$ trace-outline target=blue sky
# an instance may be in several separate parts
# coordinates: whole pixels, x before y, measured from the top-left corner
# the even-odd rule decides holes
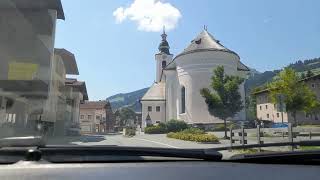
[[[195,36],[203,30],[203,25],[207,25],[210,33],[223,44],[240,55],[241,61],[250,67],[262,71],[278,69],[297,60],[320,57],[320,10],[320,1],[316,0],[303,1],[299,0],[266,0],[262,1],[252,0],[196,0],[163,0],[163,4],[168,3],[179,11],[181,16],[174,22],[168,18],[171,11],[160,8],[158,12],[161,16],[162,10],[168,21],[174,24],[168,33],[168,38],[171,48],[171,53],[176,54],[182,51]],[[66,17],[66,21],[59,21],[57,25],[56,40],[56,47],[67,49],[75,54],[80,72],[78,79],[86,81],[90,100],[99,100],[115,94],[128,92],[150,86],[155,78],[155,65],[154,54],[158,51],[157,47],[160,42],[160,34],[156,27],[139,28],[138,21],[134,19],[135,12],[142,16],[144,11],[134,12],[135,9],[131,9],[127,18],[120,23],[116,21],[116,17],[113,15],[115,10],[120,7],[127,8],[132,4],[134,0],[118,0],[114,1],[96,0],[84,1],[62,0]],[[151,0],[141,0],[146,2]]]

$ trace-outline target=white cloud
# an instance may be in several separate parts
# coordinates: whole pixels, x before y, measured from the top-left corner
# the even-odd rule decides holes
[[[113,13],[113,15],[116,19],[116,23],[121,23],[128,19],[137,23],[139,30],[143,31],[154,32],[158,32],[162,30],[163,26],[165,26],[166,30],[170,30],[174,29],[177,25],[179,20],[182,16],[179,10],[175,7],[169,3],[162,2],[158,0],[134,0],[134,2],[126,8],[122,7],[117,8]]]

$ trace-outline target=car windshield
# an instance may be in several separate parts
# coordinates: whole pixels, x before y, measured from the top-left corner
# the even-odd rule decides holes
[[[62,0],[1,0],[0,5],[0,139],[18,137],[39,136],[44,139],[46,145],[68,145],[91,146],[101,145],[190,149],[225,148],[223,152],[229,156],[236,154],[266,152],[317,150],[320,146],[291,146],[279,144],[284,143],[320,140],[320,44],[319,1],[286,0],[282,1],[244,1],[232,0],[228,1],[208,0],[195,1],[159,0],[84,1]],[[280,143],[270,147],[260,147],[269,143]]]

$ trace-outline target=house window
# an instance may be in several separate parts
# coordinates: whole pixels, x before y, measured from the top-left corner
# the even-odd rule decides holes
[[[156,106],[156,112],[160,112],[160,106]]]
[[[318,115],[315,115],[315,120],[319,120]]]
[[[313,82],[311,85],[312,88],[315,88],[316,86]]]
[[[267,118],[269,119],[269,114],[267,114]]]
[[[92,115],[88,115],[88,120],[91,120],[92,119]]]
[[[181,91],[181,113],[185,113],[185,102],[186,94],[186,90],[184,86],[182,86]]]
[[[265,105],[266,109],[268,109],[268,105]]]
[[[148,112],[152,112],[152,106],[148,106]]]
[[[262,110],[262,106],[260,106],[260,110]]]
[[[280,116],[280,114],[278,112],[277,115],[278,119]]]
[[[80,119],[84,119],[84,115],[82,115],[81,114]]]
[[[97,115],[96,117],[97,121],[98,119],[99,121],[101,116]]]
[[[166,61],[162,61],[162,68],[165,68],[167,64],[166,65]]]

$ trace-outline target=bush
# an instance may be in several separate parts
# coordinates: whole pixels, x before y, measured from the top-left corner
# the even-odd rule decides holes
[[[189,127],[188,124],[183,121],[173,120],[171,120],[165,123],[160,123],[156,125],[150,125],[146,127],[144,131],[145,131],[146,134],[161,134],[171,132],[178,132],[187,129]]]
[[[219,142],[218,138],[216,136],[209,134],[196,134],[180,132],[172,132],[167,134],[167,137],[172,138],[188,141],[202,142],[206,142],[215,143]]]
[[[160,124],[158,125],[150,126],[146,127],[144,131],[145,131],[146,134],[162,134],[167,133],[167,129],[165,125],[162,124],[161,126]]]
[[[125,136],[127,136],[131,137],[136,135],[136,129],[133,127],[126,127],[128,128],[124,128],[126,129]]]
[[[181,133],[195,134],[205,134],[205,131],[201,129],[197,128],[190,128],[186,129],[180,132],[183,132]]]
[[[188,128],[189,127],[188,124],[183,121],[175,120],[171,119],[173,120],[171,120],[166,123],[167,131],[170,132],[178,132]]]

